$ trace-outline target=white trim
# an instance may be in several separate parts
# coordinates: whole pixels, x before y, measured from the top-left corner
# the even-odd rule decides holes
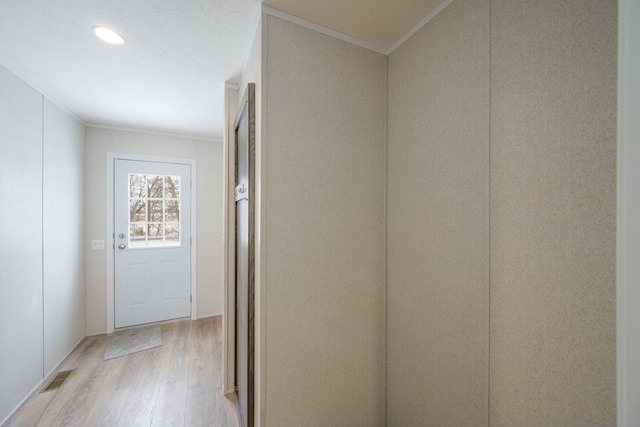
[[[197,209],[196,198],[197,192],[197,179],[196,160],[192,160],[188,163],[191,165],[191,234],[191,281],[191,319],[196,321],[197,317],[197,249],[196,215]]]
[[[7,62],[4,58],[0,57],[0,65],[5,68],[42,95],[46,99],[54,104],[63,111],[81,124],[86,126],[86,123],[77,115],[69,110],[65,107],[58,101],[56,99],[26,78],[12,65]]]
[[[197,320],[197,261],[196,205],[197,181],[196,160],[190,159],[158,157],[154,156],[131,154],[107,152],[106,183],[106,242],[105,246],[106,252],[106,290],[107,294],[106,323],[107,334],[114,333],[114,310],[115,306],[114,299],[115,280],[114,275],[114,251],[113,247],[115,243],[114,234],[114,214],[113,210],[114,202],[113,198],[114,190],[114,163],[116,159],[184,164],[191,165],[191,236],[192,240],[191,249],[191,320]]]
[[[387,50],[387,55],[389,55],[395,51],[399,47],[416,33],[448,6],[454,1],[452,0],[444,0],[434,9],[417,24]]]
[[[225,87],[226,89],[239,90],[239,84],[235,84],[230,82],[225,82]],[[246,63],[245,66],[246,68]],[[244,71],[243,72],[244,74]]]
[[[140,129],[141,128],[132,128],[122,127],[103,125],[92,123],[86,123],[85,126],[95,128],[131,132],[147,134],[163,136],[197,140],[212,142],[222,143],[222,140],[220,140],[213,138],[198,137],[192,135],[176,134],[157,131]]]
[[[115,308],[114,295],[115,284],[114,259],[114,249],[113,245],[115,244],[114,231],[114,162],[117,156],[108,152],[107,151],[106,173],[106,226],[105,239],[106,261],[106,300],[107,304],[106,311],[106,334],[114,333],[115,325],[115,319],[114,312]]]
[[[292,15],[262,4],[262,12],[309,29],[335,38],[352,44],[384,55],[388,55],[388,49],[380,47],[371,43],[359,39],[340,32],[323,26]]]
[[[626,197],[627,191],[625,155],[626,151],[625,137],[626,111],[625,107],[626,101],[626,88],[627,84],[625,71],[626,61],[625,53],[627,46],[625,18],[628,6],[625,0],[620,0],[618,14],[619,23],[618,46],[618,99],[617,132],[618,136],[617,157],[617,270],[617,353],[617,425],[621,427],[627,427],[627,386],[626,327],[624,319],[626,318],[626,308],[625,303],[626,293],[625,284],[627,283],[626,272],[627,259],[626,246],[627,219],[626,214],[627,204]]]
[[[85,335],[79,339],[75,345],[71,347],[67,354],[61,358],[59,362],[45,375],[43,377],[38,383],[7,416],[0,423],[0,427],[4,426],[7,421],[22,407],[27,400],[35,394],[35,392],[39,390],[51,379],[52,375],[58,368],[86,337]]]
[[[41,303],[42,315],[42,329],[43,333],[42,338],[42,375],[45,376],[46,356],[46,346],[45,303],[46,296],[45,287],[45,233],[46,213],[45,194],[46,162],[45,129],[46,117],[45,119],[46,101],[44,95],[41,95],[41,140],[40,144],[41,150],[41,165],[40,188],[41,192],[40,196],[41,218],[40,216],[41,234],[40,236],[41,240]]]
[[[235,152],[235,131],[230,123],[237,116],[239,91],[235,89],[228,88],[225,92],[225,138],[226,142],[223,146],[223,197],[224,201],[223,220],[223,240],[224,244],[223,257],[224,261],[223,272],[223,315],[222,319],[223,331],[223,391],[225,395],[231,395],[235,393],[233,385],[235,381],[233,371],[229,369],[234,360],[235,339],[234,335],[235,325],[234,289],[231,282],[231,277],[235,277],[230,258],[234,252],[235,235],[230,233],[235,224],[235,202],[233,194],[234,181],[231,177],[235,175],[235,157],[231,158]]]
[[[640,55],[635,47],[640,39],[640,31],[637,25],[640,14],[640,6],[636,0],[620,0],[618,11],[618,129],[617,187],[618,193],[617,216],[617,425],[621,427],[640,426],[640,409],[637,404],[640,398],[640,315],[637,309],[640,304],[640,269],[636,261],[640,254],[640,224],[638,219],[640,211],[640,188],[637,184],[640,173],[638,168],[640,161],[640,127],[637,118],[640,108],[640,90],[636,84],[640,71]]]

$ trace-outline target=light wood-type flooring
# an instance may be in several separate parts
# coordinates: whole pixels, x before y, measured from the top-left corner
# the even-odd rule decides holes
[[[235,402],[224,396],[222,384],[222,333],[221,316],[194,321],[188,320],[162,324],[162,346],[103,362],[107,339],[106,335],[86,337],[63,362],[56,371],[75,370],[60,389],[32,395],[25,403],[7,422],[6,427],[27,426],[87,426],[165,426],[178,427],[197,426],[238,427]]]

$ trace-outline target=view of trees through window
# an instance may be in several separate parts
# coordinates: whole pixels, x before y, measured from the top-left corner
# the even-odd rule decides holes
[[[181,242],[180,197],[180,176],[171,176],[136,174],[129,174],[129,248],[139,248],[165,246],[179,246]]]

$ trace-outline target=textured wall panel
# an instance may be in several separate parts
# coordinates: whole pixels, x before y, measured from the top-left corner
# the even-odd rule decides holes
[[[266,32],[263,80],[266,108],[263,124],[266,128],[264,145],[266,160],[266,276],[267,424],[271,426],[372,426],[384,424],[385,320],[385,256],[384,183],[386,120],[386,60],[383,56],[270,16],[263,21]]]
[[[558,426],[615,425],[616,397],[616,318],[615,314],[616,246],[616,76],[617,4],[610,0],[528,1],[492,0],[491,151],[491,336],[490,417],[492,426]]]
[[[390,56],[389,65],[388,235],[388,426],[420,426],[487,425],[488,407],[488,352],[489,292],[488,234],[489,102],[489,1],[457,0]]]
[[[85,126],[67,114],[49,101],[45,99],[44,110],[44,291],[44,344],[45,374],[49,373],[85,335],[85,253],[84,249],[85,173]]]
[[[43,99],[41,95],[6,69],[0,66],[0,170],[2,174],[0,181],[0,287],[2,294],[0,301],[0,364],[2,368],[0,372],[0,423],[37,384],[43,377],[42,213],[42,119]]]

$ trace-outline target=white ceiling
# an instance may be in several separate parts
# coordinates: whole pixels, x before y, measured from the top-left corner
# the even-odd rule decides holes
[[[56,102],[88,124],[153,131],[222,141],[224,83],[239,81],[260,15],[260,0],[0,0],[0,62]],[[388,49],[438,5],[441,0],[263,0],[266,5],[383,48]],[[121,46],[108,45],[96,38],[90,28],[97,25],[107,26],[121,34],[126,42]]]
[[[89,124],[140,129],[222,140],[224,82],[239,78],[247,57],[260,14],[260,0],[0,0],[0,61],[38,89]],[[108,45],[95,37],[91,29],[95,24],[113,28],[125,38],[123,46]]]

